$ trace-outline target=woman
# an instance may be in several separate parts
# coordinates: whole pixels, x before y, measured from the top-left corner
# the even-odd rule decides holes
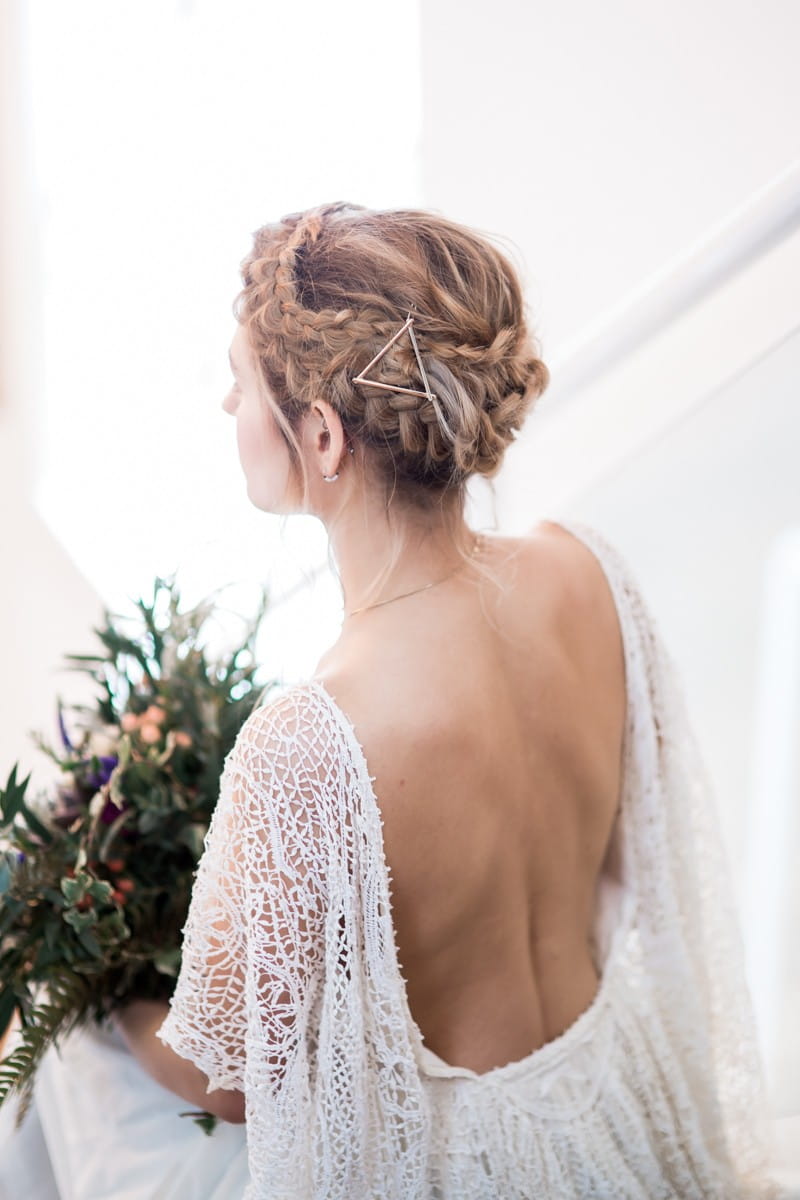
[[[194,1104],[247,1124],[252,1197],[493,1197],[726,1197],[766,1194],[754,1121],[758,1071],[735,926],[723,899],[724,873],[704,778],[668,659],[626,564],[596,532],[570,522],[542,521],[527,538],[475,536],[464,520],[465,485],[472,475],[491,476],[548,376],[527,331],[519,282],[507,260],[486,238],[435,215],[332,203],[258,230],[244,269],[231,357],[235,383],[223,406],[234,418],[250,501],[271,513],[313,512],[325,523],[345,594],[342,633],[308,682],[288,688],[249,717],[228,760],[187,923],[182,971],[169,1014],[138,1004],[123,1019],[129,1043],[157,1078]]]

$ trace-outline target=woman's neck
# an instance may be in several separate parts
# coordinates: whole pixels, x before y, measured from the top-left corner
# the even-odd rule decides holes
[[[342,585],[346,612],[400,595],[444,578],[463,562],[463,554],[473,549],[474,537],[460,512],[405,515],[402,511],[397,512],[390,523],[385,514],[373,506],[353,505],[339,515],[328,531]],[[397,556],[387,575],[384,571],[392,561],[396,546]]]

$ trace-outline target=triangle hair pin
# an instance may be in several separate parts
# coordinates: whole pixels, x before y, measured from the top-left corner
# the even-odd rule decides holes
[[[354,377],[353,382],[370,386],[389,391],[426,398],[436,407],[435,402],[436,398],[429,385],[420,354],[413,328],[413,316],[409,313],[404,324],[400,328],[358,375]],[[366,378],[367,373],[382,359],[391,347],[406,331],[408,331],[417,362],[420,374],[425,387],[425,391],[386,383],[372,379]]]

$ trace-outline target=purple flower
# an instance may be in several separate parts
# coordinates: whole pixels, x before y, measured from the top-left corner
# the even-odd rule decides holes
[[[58,706],[58,723],[63,744],[66,749],[73,753],[75,752],[75,748],[69,738],[66,728],[63,716],[63,710],[59,701]]]
[[[117,755],[109,755],[107,756],[94,756],[100,764],[100,769],[96,771],[88,770],[83,779],[86,785],[96,791],[100,789],[109,779],[119,760]],[[88,766],[92,759],[83,760]]]
[[[129,807],[125,803],[120,807],[114,801],[109,798],[106,801],[100,815],[100,822],[106,825],[111,825],[120,815],[124,811]]]

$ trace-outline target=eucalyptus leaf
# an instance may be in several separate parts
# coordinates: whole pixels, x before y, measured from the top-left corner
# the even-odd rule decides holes
[[[79,878],[65,878],[61,880],[61,890],[65,898],[69,904],[74,904],[83,898],[85,891],[84,885]]]
[[[93,899],[102,904],[109,902],[112,890],[110,883],[104,880],[94,879],[88,889],[88,893]]]
[[[77,933],[81,933],[92,926],[96,921],[96,915],[91,909],[84,912],[79,911],[75,909],[68,909],[62,914],[63,920],[73,928]]]

